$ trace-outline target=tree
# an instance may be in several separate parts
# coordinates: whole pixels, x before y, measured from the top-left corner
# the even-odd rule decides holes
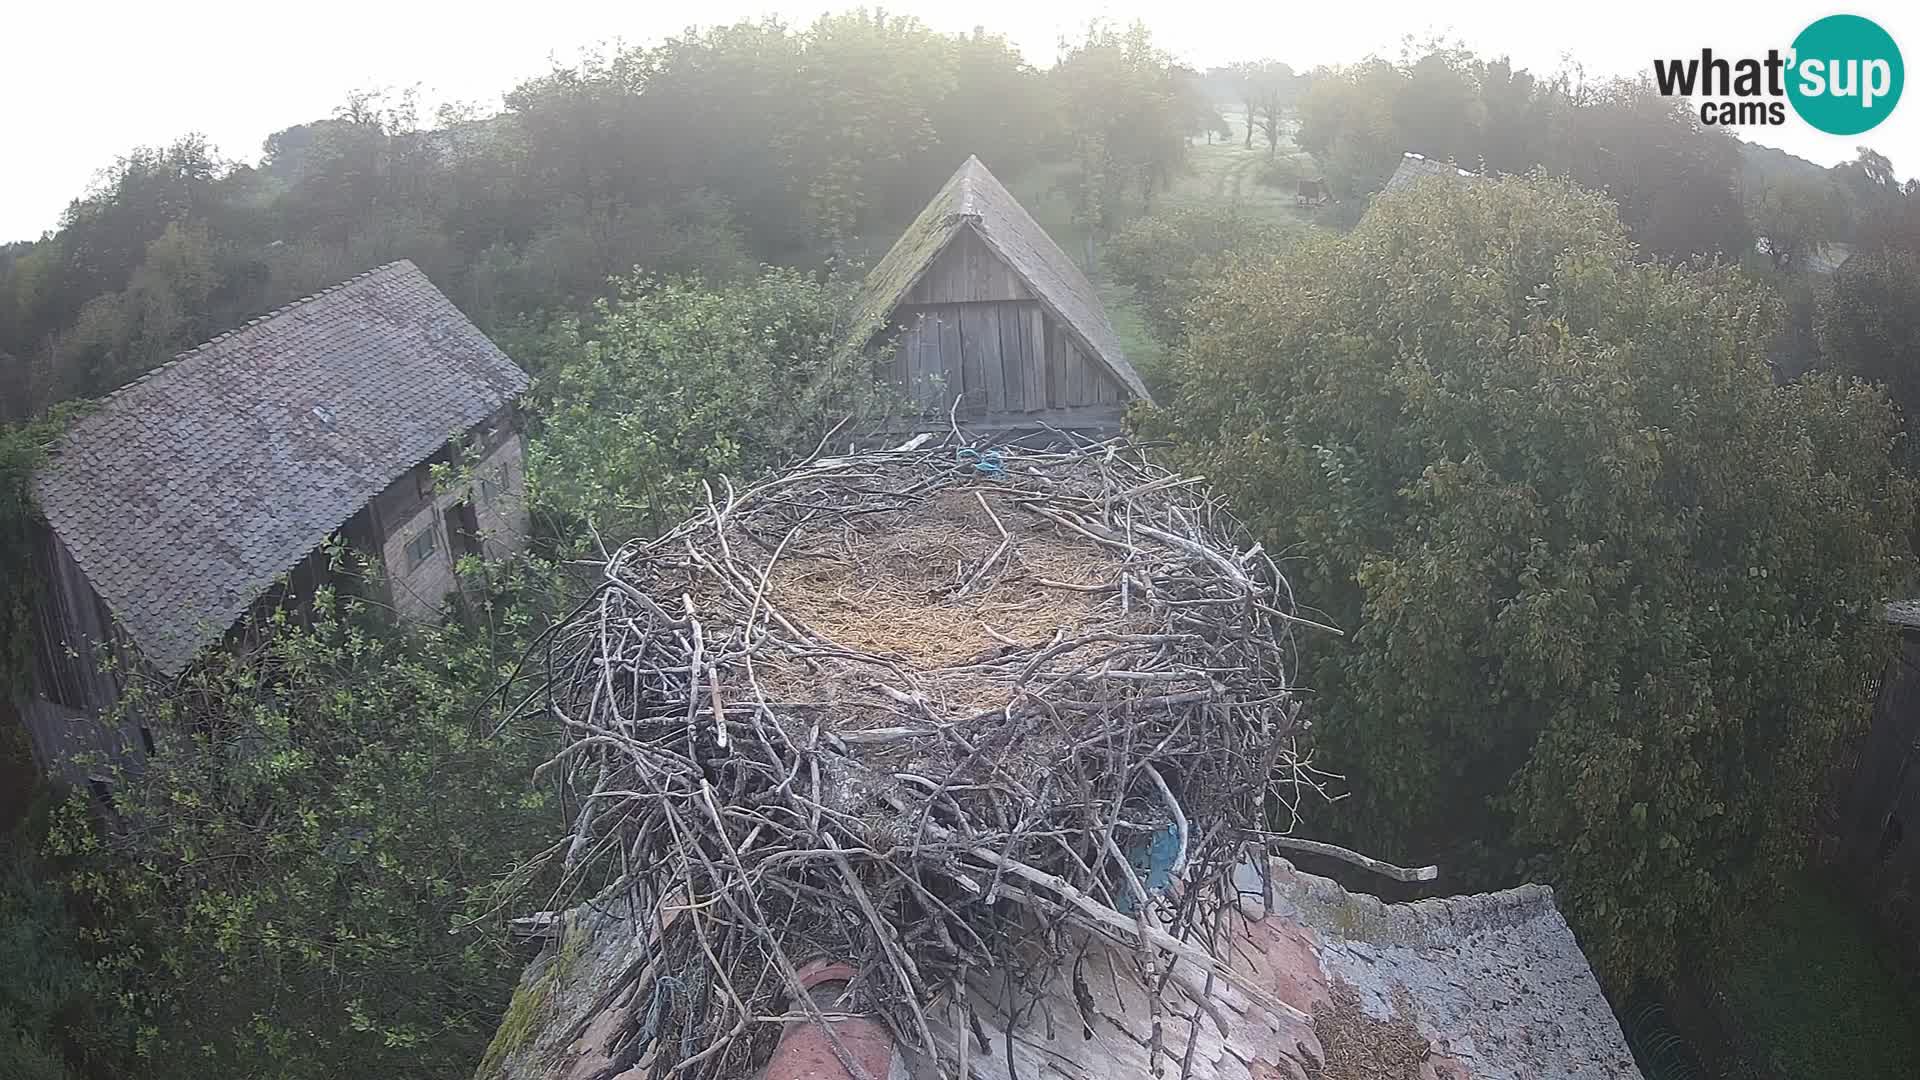
[[[567,533],[584,536],[583,522],[609,538],[651,534],[676,519],[701,495],[701,481],[722,474],[740,481],[808,453],[841,419],[862,415],[874,394],[871,369],[844,348],[852,327],[851,290],[841,281],[818,282],[792,271],[769,270],[755,281],[715,288],[693,279],[658,281],[636,275],[617,282],[614,297],[598,304],[592,322],[564,321],[537,348],[545,371],[538,406],[544,426],[530,453],[529,474],[538,509],[570,524]]]
[[[137,1073],[152,1077],[248,1076],[465,1075],[488,1042],[524,959],[485,931],[498,876],[544,847],[546,797],[527,780],[545,749],[485,706],[531,640],[544,585],[521,593],[507,583],[480,605],[471,624],[396,630],[358,602],[323,591],[310,612],[280,610],[252,628],[248,652],[211,651],[177,683],[158,685],[133,677],[125,704],[165,740],[143,776],[121,778],[112,801],[119,830],[109,835],[80,795],[60,811],[48,840],[50,854],[70,864],[62,882],[88,913],[84,942],[111,994],[114,1030],[130,1032]]]
[[[1154,193],[1169,184],[1174,171],[1184,164],[1192,87],[1168,54],[1156,47],[1145,25],[1135,22],[1123,34],[1100,22],[1091,25],[1084,40],[1065,55],[1048,74],[1062,106],[1078,172],[1073,192],[1076,219],[1094,234],[1105,235],[1117,226],[1135,198],[1150,211]]]
[[[952,53],[953,79],[951,91],[933,102],[931,116],[938,143],[937,152],[929,154],[926,182],[936,185],[969,154],[980,157],[997,175],[1018,176],[1033,164],[1052,135],[1058,120],[1047,98],[1044,77],[1027,64],[1005,37],[976,28],[971,34],[950,38],[947,47]],[[889,194],[893,199],[912,201],[912,197],[903,192]],[[907,213],[918,212],[918,204],[905,208]]]
[[[1378,190],[1392,172],[1407,147],[1394,122],[1392,108],[1405,77],[1387,62],[1375,59],[1348,67],[1314,71],[1310,87],[1301,103],[1296,142],[1318,160],[1330,184],[1343,193],[1358,194]]]
[[[783,154],[793,176],[805,184],[806,206],[811,213],[815,234],[835,251],[867,225],[870,207],[885,204],[913,185],[902,181],[922,174],[922,156],[938,143],[932,117],[936,103],[954,91],[953,57],[947,42],[913,18],[860,9],[846,14],[822,16],[809,30],[794,89],[795,124],[783,135]]]
[[[1765,240],[1765,254],[1776,271],[1801,270],[1807,256],[1817,250],[1825,243],[1839,239],[1847,229],[1848,217],[1844,194],[1834,184],[1785,179],[1763,188],[1749,205],[1748,216],[1756,233]]]
[[[1641,263],[1609,201],[1553,182],[1511,180],[1432,186],[1377,205],[1349,236],[1308,239],[1286,260],[1242,266],[1196,305],[1178,395],[1151,428],[1179,439],[1186,462],[1236,500],[1271,549],[1298,552],[1296,588],[1350,636],[1307,639],[1302,682],[1314,688],[1321,760],[1355,779],[1338,830],[1365,847],[1446,865],[1457,889],[1548,879],[1598,967],[1611,977],[1663,972],[1798,861],[1838,740],[1863,726],[1888,642],[1876,608],[1905,569],[1912,494],[1891,460],[1896,418],[1877,390],[1832,376],[1776,386],[1766,365],[1772,302],[1739,272]]]
[[[1155,335],[1168,345],[1177,344],[1185,334],[1190,305],[1217,276],[1242,259],[1272,259],[1285,253],[1297,237],[1299,229],[1251,216],[1232,206],[1206,205],[1161,211],[1132,221],[1112,238],[1106,251],[1106,266],[1115,281],[1132,289]]]
[[[1842,266],[1827,294],[1818,303],[1815,325],[1822,367],[1884,385],[1899,409],[1910,435],[1903,449],[1907,461],[1916,460],[1915,426],[1920,417],[1920,252],[1905,247],[1889,247],[1857,254]]]
[[[1275,157],[1285,112],[1295,101],[1297,81],[1291,66],[1276,61],[1264,60],[1245,65],[1243,75],[1247,81],[1244,91],[1248,104],[1249,146],[1253,127],[1258,127],[1266,141],[1269,161]]]
[[[1688,102],[1662,97],[1646,84],[1617,81],[1589,91],[1565,114],[1566,129],[1549,169],[1587,188],[1606,193],[1618,204],[1620,218],[1636,242],[1668,260],[1717,255],[1738,259],[1752,249],[1752,235],[1736,190],[1740,169],[1739,142],[1723,128],[1701,126]]]

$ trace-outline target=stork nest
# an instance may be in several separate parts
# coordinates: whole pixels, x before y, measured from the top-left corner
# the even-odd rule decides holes
[[[553,636],[545,704],[564,729],[563,749],[542,770],[560,772],[578,801],[571,833],[555,846],[567,902],[627,903],[646,936],[649,977],[675,991],[637,998],[617,1058],[668,1076],[748,1075],[784,1021],[823,1014],[803,987],[802,968],[825,959],[857,971],[841,1004],[883,1018],[901,1045],[946,1063],[969,1053],[966,1019],[939,1021],[978,976],[1036,996],[1089,948],[1117,949],[1154,1004],[1215,978],[1242,982],[1226,963],[1222,926],[1239,899],[1232,875],[1276,819],[1287,829],[1317,780],[1297,741],[1303,727],[1290,679],[1292,633],[1304,623],[1276,564],[1194,479],[1157,467],[1139,449],[1116,442],[1049,450],[899,449],[812,460],[753,488],[710,495],[706,509],[659,539],[631,542],[606,558],[602,586]]]

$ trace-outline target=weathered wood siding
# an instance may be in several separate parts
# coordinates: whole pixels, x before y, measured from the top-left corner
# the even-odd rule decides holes
[[[1030,300],[1036,298],[1009,265],[991,250],[974,228],[963,228],[957,232],[932,265],[901,302],[903,306],[955,303]]]
[[[38,764],[49,776],[70,784],[84,784],[89,776],[107,774],[114,766],[136,771],[145,763],[144,742],[137,720],[113,724],[98,718],[118,701],[121,688],[118,678],[101,664],[104,656],[111,655],[124,667],[128,653],[119,648],[110,614],[57,534],[43,526],[35,546],[35,572],[41,585],[35,607],[34,693],[15,703]]]
[[[1125,389],[1103,364],[1092,358],[1037,301],[1000,301],[902,307],[895,317],[900,330],[888,376],[895,387],[921,414],[945,416],[958,397],[960,416],[990,424],[1026,422],[1094,411],[1117,414],[1128,398]]]
[[[37,697],[19,704],[20,719],[27,729],[37,763],[51,779],[73,786],[85,786],[91,778],[111,779],[117,770],[136,775],[144,766],[146,758],[144,737],[139,724],[131,721],[119,724],[111,724],[88,712],[69,708]]]
[[[971,228],[960,230],[894,312],[891,324],[898,336],[885,376],[915,415],[903,418],[902,428],[933,418],[943,422],[959,398],[959,415],[977,427],[1021,426],[1041,422],[1069,426],[1106,426],[1116,422],[1129,394],[1103,364],[1088,355],[1002,259]]]
[[[114,645],[111,615],[58,535],[44,525],[39,530],[34,569],[41,586],[36,605],[35,689],[41,697],[73,709],[98,710],[111,706],[119,697],[120,685],[112,675],[100,669],[100,648]]]

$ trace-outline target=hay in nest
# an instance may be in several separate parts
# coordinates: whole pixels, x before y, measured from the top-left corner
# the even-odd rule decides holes
[[[858,972],[845,1007],[882,1016],[905,1048],[951,1061],[968,1053],[965,1020],[936,1021],[972,977],[1036,995],[1091,947],[1117,949],[1154,1004],[1217,979],[1245,983],[1226,963],[1222,928],[1238,898],[1231,876],[1278,806],[1283,818],[1316,788],[1299,746],[1299,706],[1289,680],[1291,636],[1302,623],[1279,569],[1195,480],[1166,471],[1122,443],[977,455],[950,447],[815,459],[752,489],[713,496],[706,510],[657,540],[630,543],[606,559],[602,587],[552,638],[546,705],[564,728],[564,749],[550,762],[580,799],[572,833],[556,847],[568,899],[629,902],[651,934],[648,977],[680,988],[670,1009],[636,1007],[624,1038],[624,1060],[651,1061],[654,1076],[748,1075],[782,1020],[819,1015],[797,972],[816,958],[850,963]]]

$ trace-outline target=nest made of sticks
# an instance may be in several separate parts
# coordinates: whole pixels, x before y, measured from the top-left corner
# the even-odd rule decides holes
[[[676,530],[609,555],[599,591],[552,636],[546,703],[565,735],[552,762],[579,800],[571,834],[557,847],[567,899],[626,900],[645,929],[651,971],[680,989],[670,1015],[636,1008],[620,1059],[651,1061],[654,1075],[748,1075],[784,1019],[818,1015],[798,970],[821,958],[853,966],[852,1008],[882,1017],[903,1046],[938,1058],[967,1053],[929,1014],[981,974],[1036,996],[1085,947],[1118,948],[1158,1009],[1176,968],[1231,980],[1220,930],[1238,898],[1231,876],[1277,812],[1287,826],[1317,780],[1297,740],[1303,724],[1290,678],[1292,633],[1303,624],[1278,566],[1194,479],[1159,468],[1139,449],[1114,442],[1041,450],[941,447],[817,458],[744,492],[727,488]]]

